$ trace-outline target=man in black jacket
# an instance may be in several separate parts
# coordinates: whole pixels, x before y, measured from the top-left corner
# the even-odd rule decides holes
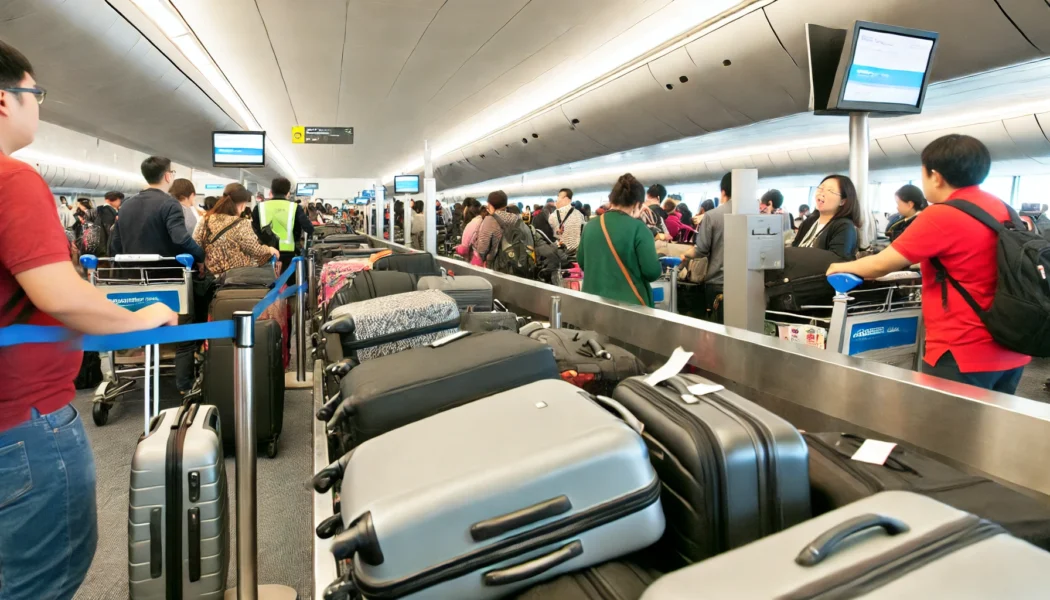
[[[110,241],[110,255],[127,254],[152,254],[167,257],[173,257],[184,253],[192,255],[196,263],[203,264],[205,254],[187,230],[182,205],[167,193],[174,178],[170,159],[152,156],[142,162],[141,171],[148,185],[146,189],[123,202]],[[194,364],[194,353],[200,343],[191,341],[177,344],[175,366],[177,387],[181,394],[191,390],[195,381]],[[188,315],[180,315],[180,322],[188,322],[193,318],[191,309]]]
[[[96,220],[104,235],[105,243],[104,248],[108,253],[109,241],[112,237],[115,224],[117,220],[120,205],[124,198],[124,194],[116,191],[110,191],[105,194],[105,204],[101,205],[96,208]]]

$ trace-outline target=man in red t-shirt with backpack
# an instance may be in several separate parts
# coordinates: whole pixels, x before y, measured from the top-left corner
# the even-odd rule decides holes
[[[0,508],[0,596],[6,600],[71,599],[87,573],[95,551],[97,536],[94,459],[80,417],[71,404],[75,395],[73,381],[79,371],[82,353],[67,342],[27,344],[0,348]],[[177,315],[163,304],[154,304],[134,313],[117,306],[77,274],[71,261],[70,249],[49,186],[31,166],[9,155],[33,142],[45,91],[36,85],[29,61],[15,49],[0,41],[0,202],[5,210],[0,222],[0,329],[18,324],[64,326],[80,333],[95,334],[120,333],[177,324]]]
[[[922,152],[922,185],[930,206],[917,217],[912,225],[883,252],[853,262],[832,264],[827,273],[845,272],[871,280],[920,262],[923,282],[923,316],[926,332],[925,373],[1013,395],[1030,357],[1005,348],[995,341],[982,320],[955,288],[938,278],[936,262],[969,293],[979,306],[987,311],[995,295],[998,278],[997,233],[981,222],[955,207],[944,205],[948,200],[964,200],[978,207],[1002,223],[1011,219],[1006,203],[977,187],[986,179],[991,167],[990,153],[983,143],[970,136],[952,134],[934,140]]]

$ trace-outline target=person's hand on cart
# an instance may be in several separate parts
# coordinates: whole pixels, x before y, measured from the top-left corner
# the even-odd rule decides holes
[[[142,329],[151,329],[163,326],[173,326],[178,325],[179,315],[169,307],[162,303],[153,303],[135,312],[135,316],[142,321]]]
[[[828,276],[838,273],[852,273],[850,266],[853,263],[847,262],[842,262],[838,263],[832,263],[828,268],[826,272]]]

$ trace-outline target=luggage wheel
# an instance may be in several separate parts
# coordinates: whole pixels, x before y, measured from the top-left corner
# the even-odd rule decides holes
[[[109,411],[112,405],[108,403],[96,399],[92,406],[92,418],[95,425],[101,427],[107,424],[109,416]]]
[[[279,437],[271,440],[266,443],[265,451],[267,458],[273,459],[277,457],[278,453],[278,443]]]

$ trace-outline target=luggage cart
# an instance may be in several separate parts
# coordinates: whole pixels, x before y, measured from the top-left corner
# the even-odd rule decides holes
[[[667,256],[658,258],[664,270],[661,278],[651,284],[655,308],[677,313],[677,296],[678,280],[681,258]]]
[[[193,257],[186,253],[173,258],[156,255],[121,255],[111,258],[99,258],[92,255],[81,256],[80,263],[89,273],[89,281],[114,303],[133,311],[158,302],[165,304],[180,315],[190,314],[193,309],[192,275]],[[136,379],[142,377],[144,384],[144,432],[148,434],[150,417],[159,413],[159,381],[161,370],[174,371],[174,363],[162,364],[160,345],[144,346],[144,355],[140,357],[133,356],[119,357],[113,351],[100,353],[103,381],[95,391],[92,407],[92,418],[97,427],[107,424],[111,407],[133,388]]]
[[[809,315],[767,310],[767,319],[774,324],[780,337],[832,350],[844,354],[866,358],[887,364],[915,370],[919,369],[925,340],[921,309],[921,274],[911,271],[903,271],[890,274],[875,281],[879,284],[857,289],[864,281],[855,275],[837,274],[827,278],[836,292],[831,305],[801,306]]]
[[[582,287],[584,274],[579,265],[574,263],[570,269],[561,269],[552,273],[552,284],[559,287],[576,291],[582,291]]]

